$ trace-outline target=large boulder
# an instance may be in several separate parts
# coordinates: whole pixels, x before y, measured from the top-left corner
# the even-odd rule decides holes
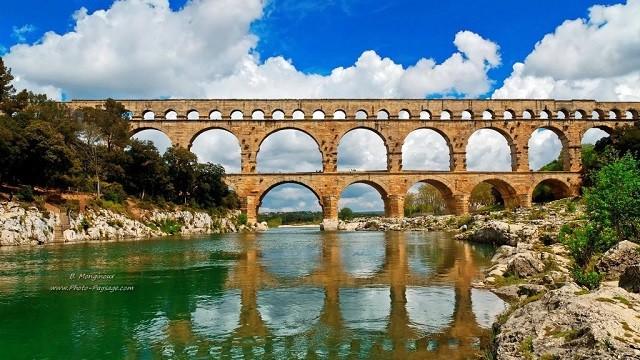
[[[602,257],[596,266],[598,271],[604,273],[607,280],[613,280],[619,278],[628,266],[634,265],[640,263],[640,245],[634,243],[629,241],[622,241],[604,253]]]
[[[604,286],[591,294],[571,282],[557,290],[550,291],[536,301],[531,302],[514,311],[504,324],[496,326],[497,334],[495,344],[496,358],[506,360],[547,358],[552,359],[640,359],[640,319],[636,309],[640,304],[640,295],[629,293],[618,287]]]
[[[629,292],[638,293],[640,292],[640,264],[635,264],[637,265],[632,265],[627,267],[620,277],[619,282],[619,287],[623,288]]]
[[[525,278],[542,273],[545,269],[545,265],[540,256],[540,254],[532,251],[525,251],[516,254],[507,261],[507,274],[510,274],[520,278]]]
[[[470,230],[455,237],[459,239],[482,243],[488,243],[498,245],[507,245],[514,246],[521,242],[525,242],[529,243],[537,240],[537,227],[520,224],[511,224],[500,221],[491,220],[479,225],[474,225],[475,229]]]

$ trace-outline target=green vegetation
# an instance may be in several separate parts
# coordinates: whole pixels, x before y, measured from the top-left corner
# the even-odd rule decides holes
[[[640,153],[640,130],[636,126],[615,130],[610,138],[601,139],[595,146],[588,146],[583,149],[585,183],[590,185],[584,189],[584,200],[586,204],[586,224],[578,227],[562,226],[558,237],[568,248],[575,261],[575,266],[572,272],[576,282],[590,289],[598,288],[603,276],[593,268],[599,256],[623,240],[640,241],[640,168],[637,157]]]
[[[323,218],[322,212],[304,211],[296,211],[294,212],[278,212],[259,214],[258,221],[266,221],[269,227],[276,227],[282,225],[316,225],[321,223]]]
[[[159,204],[174,202],[201,209],[224,208],[238,208],[238,199],[221,180],[225,170],[219,165],[198,163],[196,155],[181,147],[172,147],[162,156],[151,142],[140,142],[129,138],[128,112],[122,104],[110,99],[100,107],[72,111],[64,104],[49,100],[44,96],[25,91],[17,93],[11,84],[13,77],[0,58],[0,183],[7,184],[9,189],[21,188],[16,195],[19,200],[27,202],[34,201],[34,187],[95,193],[96,197],[115,204],[122,204],[128,196],[133,196]]]
[[[519,346],[519,351],[523,358],[526,359],[533,359],[533,350],[534,352],[533,343],[533,339],[530,335],[521,341],[521,342]]]
[[[346,221],[350,220],[354,218],[354,213],[350,208],[346,207],[340,210],[338,216],[340,220],[346,220]]]
[[[430,214],[437,215],[445,214],[447,210],[446,203],[439,190],[432,185],[428,184],[421,184],[416,193],[410,192],[405,196],[405,208],[404,210],[405,216],[410,216]]]

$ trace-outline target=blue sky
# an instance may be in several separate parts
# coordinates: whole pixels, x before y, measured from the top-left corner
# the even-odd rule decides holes
[[[447,58],[456,49],[451,41],[457,32],[464,29],[475,32],[499,44],[502,57],[502,65],[488,72],[497,87],[510,74],[514,62],[522,61],[544,35],[551,32],[565,20],[586,17],[588,8],[595,4],[614,4],[619,2],[606,0],[590,1],[581,0],[573,1],[544,0],[503,2],[499,1],[477,1],[341,0],[320,1],[298,0],[271,0],[266,7],[264,17],[252,23],[251,30],[261,38],[256,49],[262,58],[281,55],[292,60],[298,70],[307,73],[328,74],[334,67],[350,65],[364,50],[373,50],[384,57],[390,57],[397,63],[408,66],[425,56],[432,57],[439,62]],[[112,0],[68,0],[62,1],[22,0],[2,2],[0,16],[0,46],[7,50],[18,42],[32,43],[38,41],[46,31],[53,31],[61,34],[72,30],[74,23],[72,14],[83,6],[90,12],[111,7]],[[171,8],[177,10],[184,6],[186,0],[170,0]]]
[[[14,86],[46,94],[53,99],[86,98],[333,98],[541,98],[640,101],[640,0],[560,1],[556,0],[494,1],[271,0],[266,2],[259,0],[75,0],[60,1],[26,0],[2,2],[0,6],[0,52],[15,76]],[[282,134],[259,154],[265,168],[283,172],[296,171],[300,165],[314,164],[316,146],[294,133]],[[469,139],[467,163],[470,169],[490,171],[509,168],[510,154],[502,136],[481,130]],[[364,170],[384,166],[385,150],[371,132],[343,139],[337,165]],[[432,151],[442,142],[436,135],[427,133],[405,139],[407,163],[413,169],[436,170],[447,166],[449,153]],[[283,188],[273,190],[263,204],[266,209],[317,209],[317,200],[307,190]],[[212,133],[193,146],[200,159],[225,165],[231,173],[239,160],[222,157],[236,141]],[[552,131],[534,131],[529,142],[531,167],[536,168],[557,158],[562,146]],[[341,204],[360,210],[381,210],[378,193],[357,188],[345,191]],[[162,134],[139,134],[160,146]],[[589,136],[591,143],[603,134]]]

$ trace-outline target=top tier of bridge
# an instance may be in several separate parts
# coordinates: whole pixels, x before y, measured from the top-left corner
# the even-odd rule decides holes
[[[162,100],[119,100],[130,112],[131,120],[199,120],[207,119],[216,120],[259,120],[272,119],[276,120],[327,119],[343,120],[350,119],[381,119],[397,120],[414,119],[429,120],[552,119],[639,120],[640,102],[600,102],[593,100],[543,100],[427,99],[280,99],[274,100],[260,99],[164,99]],[[74,108],[102,106],[104,100],[73,100],[67,104]]]

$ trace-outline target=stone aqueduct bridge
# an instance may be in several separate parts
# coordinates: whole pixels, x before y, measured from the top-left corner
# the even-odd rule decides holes
[[[132,135],[145,129],[156,129],[166,134],[173,144],[190,148],[197,135],[211,129],[223,129],[235,135],[241,147],[241,174],[226,174],[225,181],[237,191],[249,221],[255,221],[261,201],[269,190],[282,183],[298,183],[308,188],[316,195],[323,210],[326,228],[336,227],[339,196],[344,188],[353,183],[367,183],[379,191],[385,204],[385,215],[391,217],[402,217],[406,192],[417,182],[430,183],[442,192],[451,213],[462,214],[468,212],[470,192],[481,182],[491,183],[501,194],[507,207],[530,206],[533,189],[543,181],[553,186],[559,197],[577,195],[581,182],[581,139],[589,128],[599,128],[606,131],[633,124],[638,118],[640,103],[622,102],[599,102],[588,100],[559,101],[551,100],[123,100],[123,104],[130,111]],[[304,132],[315,140],[322,155],[323,171],[312,173],[256,173],[256,159],[260,146],[266,137],[282,129],[296,129]],[[378,134],[387,146],[387,171],[347,172],[337,170],[338,143],[347,132],[359,128],[369,129]],[[449,146],[450,171],[406,171],[402,169],[402,147],[406,137],[416,129],[431,129],[443,136]],[[512,172],[466,172],[466,148],[469,137],[477,130],[485,128],[496,130],[506,138],[511,150]],[[528,142],[533,132],[540,128],[552,130],[562,142],[564,172],[530,172],[528,157]],[[68,104],[73,108],[101,106],[103,101],[75,100]]]

